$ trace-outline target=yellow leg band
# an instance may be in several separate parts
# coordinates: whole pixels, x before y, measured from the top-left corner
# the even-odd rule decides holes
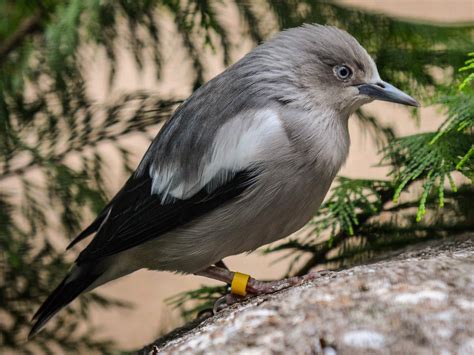
[[[231,283],[231,293],[237,295],[242,296],[246,296],[247,292],[246,289],[250,275],[245,274],[237,272],[235,272]]]

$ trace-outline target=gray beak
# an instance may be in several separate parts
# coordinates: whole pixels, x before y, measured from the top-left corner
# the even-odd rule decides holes
[[[387,101],[402,104],[416,107],[420,106],[418,102],[413,98],[402,91],[398,89],[392,85],[383,81],[375,83],[369,84],[370,83],[358,85],[359,94],[364,95],[377,100]]]

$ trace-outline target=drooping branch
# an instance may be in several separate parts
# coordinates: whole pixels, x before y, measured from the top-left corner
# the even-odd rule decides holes
[[[121,122],[124,126],[121,129],[108,131],[104,128],[110,128],[110,126],[100,127],[100,131],[93,135],[89,134],[85,137],[78,137],[67,147],[62,151],[57,153],[52,156],[44,157],[38,154],[30,162],[18,167],[0,172],[0,181],[9,178],[22,175],[31,170],[42,166],[45,164],[56,164],[62,162],[70,153],[81,153],[87,148],[93,148],[102,143],[109,142],[115,142],[119,139],[131,134],[144,131],[148,127],[153,126],[165,121],[169,118],[174,110],[182,101],[180,100],[157,100],[152,96],[143,97],[141,105],[129,119],[124,118]],[[127,95],[123,100],[105,110],[109,116],[120,115],[120,111],[126,111],[125,105],[128,101],[132,101],[137,97],[133,95]]]
[[[19,46],[20,46],[27,37],[27,36],[40,31],[42,28],[41,22],[43,15],[42,11],[38,11],[33,15],[27,18],[22,22],[20,24],[16,31],[1,44],[0,45],[0,65],[4,62],[9,54]]]
[[[316,251],[314,251],[312,257],[294,274],[297,276],[305,275],[315,266],[324,262],[327,261],[326,254],[331,250],[338,246],[343,242],[350,236],[347,231],[342,230],[335,235],[332,239],[331,243],[326,243],[323,247]],[[357,234],[357,231],[362,228],[365,223],[374,215],[371,214],[363,213],[357,216],[358,224],[354,226],[354,234]],[[393,196],[394,191],[391,187],[390,189],[386,189],[380,192],[381,205],[384,206],[390,201],[391,201]]]

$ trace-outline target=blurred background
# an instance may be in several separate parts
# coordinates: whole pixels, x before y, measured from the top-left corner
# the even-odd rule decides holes
[[[371,103],[350,120],[352,146],[348,160],[340,175],[351,179],[335,181],[335,190],[314,222],[298,234],[266,251],[226,258],[229,267],[262,279],[280,278],[290,270],[297,273],[310,267],[334,267],[372,256],[381,243],[374,243],[372,236],[380,236],[384,247],[397,248],[415,239],[474,230],[472,215],[459,207],[462,201],[472,201],[472,126],[473,98],[469,83],[458,89],[466,79],[468,53],[474,51],[474,2],[470,0],[345,0],[335,1],[145,0],[141,1],[49,0],[40,2],[1,0],[0,5],[0,249],[0,349],[2,353],[95,352],[137,349],[183,323],[182,312],[164,301],[178,293],[217,283],[200,277],[141,271],[106,285],[74,302],[33,341],[26,343],[29,321],[34,311],[64,275],[84,243],[64,254],[68,242],[85,227],[123,184],[166,119],[193,90],[229,66],[276,31],[306,23],[332,24],[347,30],[363,44],[377,61],[381,77],[420,99],[425,107],[415,110],[388,103]],[[391,197],[401,195],[406,230],[394,229],[393,223],[401,221]],[[442,150],[444,155],[431,155],[440,141],[459,145]],[[424,151],[415,144],[424,144],[428,166],[408,150]],[[357,202],[348,213],[337,209],[349,199]],[[187,294],[180,300],[194,299],[209,294]],[[442,224],[440,215],[449,218],[452,224]],[[438,134],[441,125],[448,133]],[[357,244],[361,249],[347,251]],[[398,137],[416,137],[407,141]]]

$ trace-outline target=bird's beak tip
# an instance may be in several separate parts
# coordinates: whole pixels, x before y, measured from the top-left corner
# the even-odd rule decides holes
[[[411,106],[417,108],[421,107],[420,103],[415,99],[411,97],[409,97],[413,100],[408,101],[408,100],[402,103],[400,101],[399,103],[409,106]]]
[[[408,95],[399,89],[388,83],[383,81],[375,83],[369,83],[358,85],[359,94],[367,96],[373,99],[391,102],[416,107],[420,107],[420,103],[412,97]]]
[[[415,98],[413,103],[412,106],[417,108],[421,107],[421,105]]]

